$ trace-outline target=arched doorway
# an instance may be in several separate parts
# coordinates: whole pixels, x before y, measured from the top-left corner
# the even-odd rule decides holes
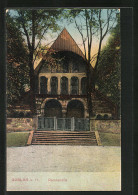
[[[68,118],[72,117],[79,118],[84,118],[84,106],[82,102],[78,100],[73,100],[69,102],[67,106],[67,116]]]
[[[59,101],[53,99],[48,101],[47,101],[45,105],[44,112],[45,117],[62,117],[62,107]]]

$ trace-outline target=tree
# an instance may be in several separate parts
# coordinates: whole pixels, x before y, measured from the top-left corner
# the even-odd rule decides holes
[[[29,68],[27,65],[27,58],[28,56],[27,49],[24,43],[24,39],[23,39],[21,34],[19,30],[16,26],[12,19],[8,14],[7,17],[7,21],[6,25],[7,29],[7,100],[8,106],[13,105],[22,95],[25,91],[25,85],[28,85],[29,83]]]
[[[120,94],[121,88],[120,84],[121,82],[121,78],[120,71],[121,73],[121,68],[120,61],[121,63],[120,54],[121,50],[120,45],[120,18],[118,15],[117,25],[112,29],[110,37],[107,44],[106,45],[103,49],[101,53],[101,56],[98,64],[97,79],[96,83],[99,89],[102,93],[106,95],[110,95],[109,97],[120,109]]]
[[[16,25],[20,30],[25,38],[27,43],[28,55],[29,74],[30,80],[30,92],[32,100],[30,107],[32,114],[35,114],[35,82],[34,67],[34,63],[35,61],[40,48],[42,39],[44,39],[46,33],[50,32],[57,32],[55,31],[59,30],[59,26],[57,22],[60,17],[60,13],[63,12],[59,9],[51,10],[42,10],[44,9],[38,10],[31,10],[17,9],[19,10],[13,11],[17,14],[14,13],[14,16],[11,15],[16,23]]]
[[[95,91],[95,86],[97,78],[97,71],[100,58],[101,54],[101,50],[103,41],[106,36],[111,30],[114,26],[117,20],[116,13],[119,11],[115,9],[81,9],[77,8],[79,9],[75,9],[69,10],[69,12],[64,16],[67,17],[71,16],[69,20],[71,22],[75,22],[75,25],[78,31],[81,36],[82,42],[83,45],[85,58],[87,62],[87,91],[89,114],[90,118],[93,114],[92,109],[92,101],[91,94],[94,89]],[[93,40],[98,38],[97,43],[98,41],[98,51],[96,55],[92,56],[92,52]],[[95,62],[95,65],[92,70],[92,62]]]

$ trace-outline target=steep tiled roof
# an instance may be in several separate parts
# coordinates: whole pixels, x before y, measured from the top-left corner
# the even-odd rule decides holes
[[[65,27],[60,34],[50,48],[51,49],[55,50],[56,51],[70,51],[75,53],[79,55],[85,59],[85,57],[83,53],[76,43],[74,39],[71,36],[66,29]],[[35,69],[35,74],[37,74],[41,66],[41,61],[43,60],[41,60],[38,65]]]
[[[71,51],[83,57],[84,58],[85,58],[84,55],[74,40],[71,36],[66,29],[65,27],[58,37],[51,47],[51,49],[54,49],[56,51]]]

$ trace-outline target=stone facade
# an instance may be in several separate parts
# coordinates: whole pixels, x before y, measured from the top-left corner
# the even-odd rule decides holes
[[[28,131],[37,130],[38,121],[37,117],[35,118],[7,118],[7,132],[19,131]],[[90,130],[92,131],[96,131],[108,133],[121,133],[121,120],[97,120],[91,119],[90,122]]]
[[[35,71],[37,84],[36,85],[36,100],[37,116],[45,116],[52,117],[50,116],[63,117],[67,117],[88,118],[89,116],[87,98],[87,79],[86,68],[87,66],[85,58],[79,47],[77,45],[65,28],[56,40],[51,47],[51,48],[55,50],[55,58],[59,60],[59,64],[55,67],[51,66],[46,60],[46,58],[42,60],[38,66]],[[100,114],[105,115],[105,114],[112,117],[112,114],[114,114],[114,108],[109,102],[102,98],[99,98],[97,94],[92,94],[92,100],[93,112],[96,115]],[[51,111],[50,108],[50,101],[51,102]],[[93,69],[91,66],[91,72]],[[51,112],[53,108],[53,113]],[[47,108],[47,112],[45,111]],[[53,106],[52,104],[53,100]]]
[[[50,47],[56,51],[55,58],[61,61],[58,67],[51,67],[47,61],[43,59],[38,66],[40,68],[36,68],[37,86],[36,100],[37,116],[46,116],[66,117],[70,116],[71,117],[75,117],[75,116],[79,118],[83,117],[85,118],[89,117],[87,104],[86,91],[86,85],[87,87],[86,78],[86,62],[84,58],[83,54],[75,42],[66,30],[65,28],[59,36],[56,41],[56,42]],[[67,39],[63,39],[64,36]],[[50,102],[51,104],[51,110],[50,107]],[[53,108],[53,113],[51,112]]]

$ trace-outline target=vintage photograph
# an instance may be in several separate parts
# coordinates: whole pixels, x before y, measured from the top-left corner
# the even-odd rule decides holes
[[[20,8],[16,9],[6,9],[6,42],[7,46],[6,73],[7,114],[6,118],[7,156],[7,191],[121,191],[121,49],[120,26],[120,9],[114,8],[55,8],[31,9]]]

